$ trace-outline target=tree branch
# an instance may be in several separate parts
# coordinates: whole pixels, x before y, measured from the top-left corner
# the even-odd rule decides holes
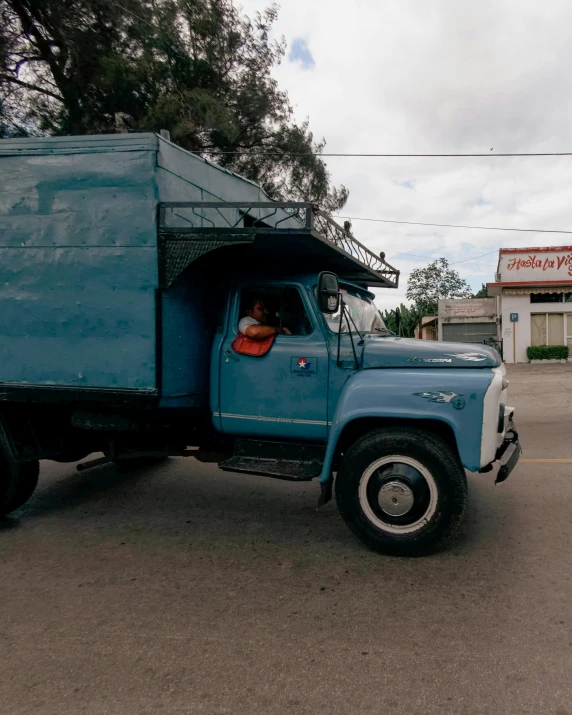
[[[53,98],[61,102],[64,101],[63,97],[37,86],[20,80],[14,77],[8,76],[10,75],[0,74],[0,80],[15,84],[30,90],[38,92],[45,95]]]
[[[24,34],[30,39],[33,37],[36,46],[49,66],[56,82],[61,90],[65,80],[64,75],[52,50],[52,43],[44,37],[36,26],[33,18],[28,12],[20,0],[13,0],[10,4],[12,9],[19,18]]]
[[[24,57],[17,62],[13,67],[7,68],[17,76],[20,70],[26,63],[38,61],[43,62],[45,60],[41,57]]]

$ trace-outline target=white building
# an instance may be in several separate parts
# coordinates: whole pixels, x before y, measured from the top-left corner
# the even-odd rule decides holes
[[[526,348],[532,345],[569,345],[572,354],[572,245],[559,247],[500,249],[495,283],[487,283],[489,296],[499,296],[502,327],[503,355],[505,362],[528,362]]]

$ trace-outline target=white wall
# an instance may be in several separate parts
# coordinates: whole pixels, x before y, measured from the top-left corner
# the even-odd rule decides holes
[[[495,298],[464,299],[454,298],[450,299],[439,299],[438,304],[438,314],[439,318],[485,318],[496,319],[496,302]],[[484,322],[480,320],[476,322]]]
[[[568,335],[572,335],[572,303],[549,303],[531,304],[529,295],[509,295],[503,294],[501,306],[502,316],[503,360],[508,363],[517,362],[529,362],[525,351],[531,344],[531,313],[565,313],[564,327]],[[510,313],[518,313],[518,323],[510,323]],[[516,346],[516,361],[514,353],[513,346]],[[563,336],[563,345],[566,343]]]

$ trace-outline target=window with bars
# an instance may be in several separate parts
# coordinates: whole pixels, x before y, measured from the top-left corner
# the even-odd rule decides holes
[[[530,300],[531,304],[546,303],[558,303],[563,302],[563,293],[530,293]]]

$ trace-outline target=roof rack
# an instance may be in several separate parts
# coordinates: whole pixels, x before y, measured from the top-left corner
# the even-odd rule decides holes
[[[372,286],[398,288],[399,271],[385,261],[385,253],[377,255],[357,240],[349,231],[341,227],[324,212],[311,203],[293,202],[256,202],[194,201],[190,202],[164,202],[159,205],[158,227],[162,286],[167,288],[181,271],[202,255],[223,246],[258,243],[261,250],[299,255],[306,250],[315,258],[329,259],[344,277]]]

